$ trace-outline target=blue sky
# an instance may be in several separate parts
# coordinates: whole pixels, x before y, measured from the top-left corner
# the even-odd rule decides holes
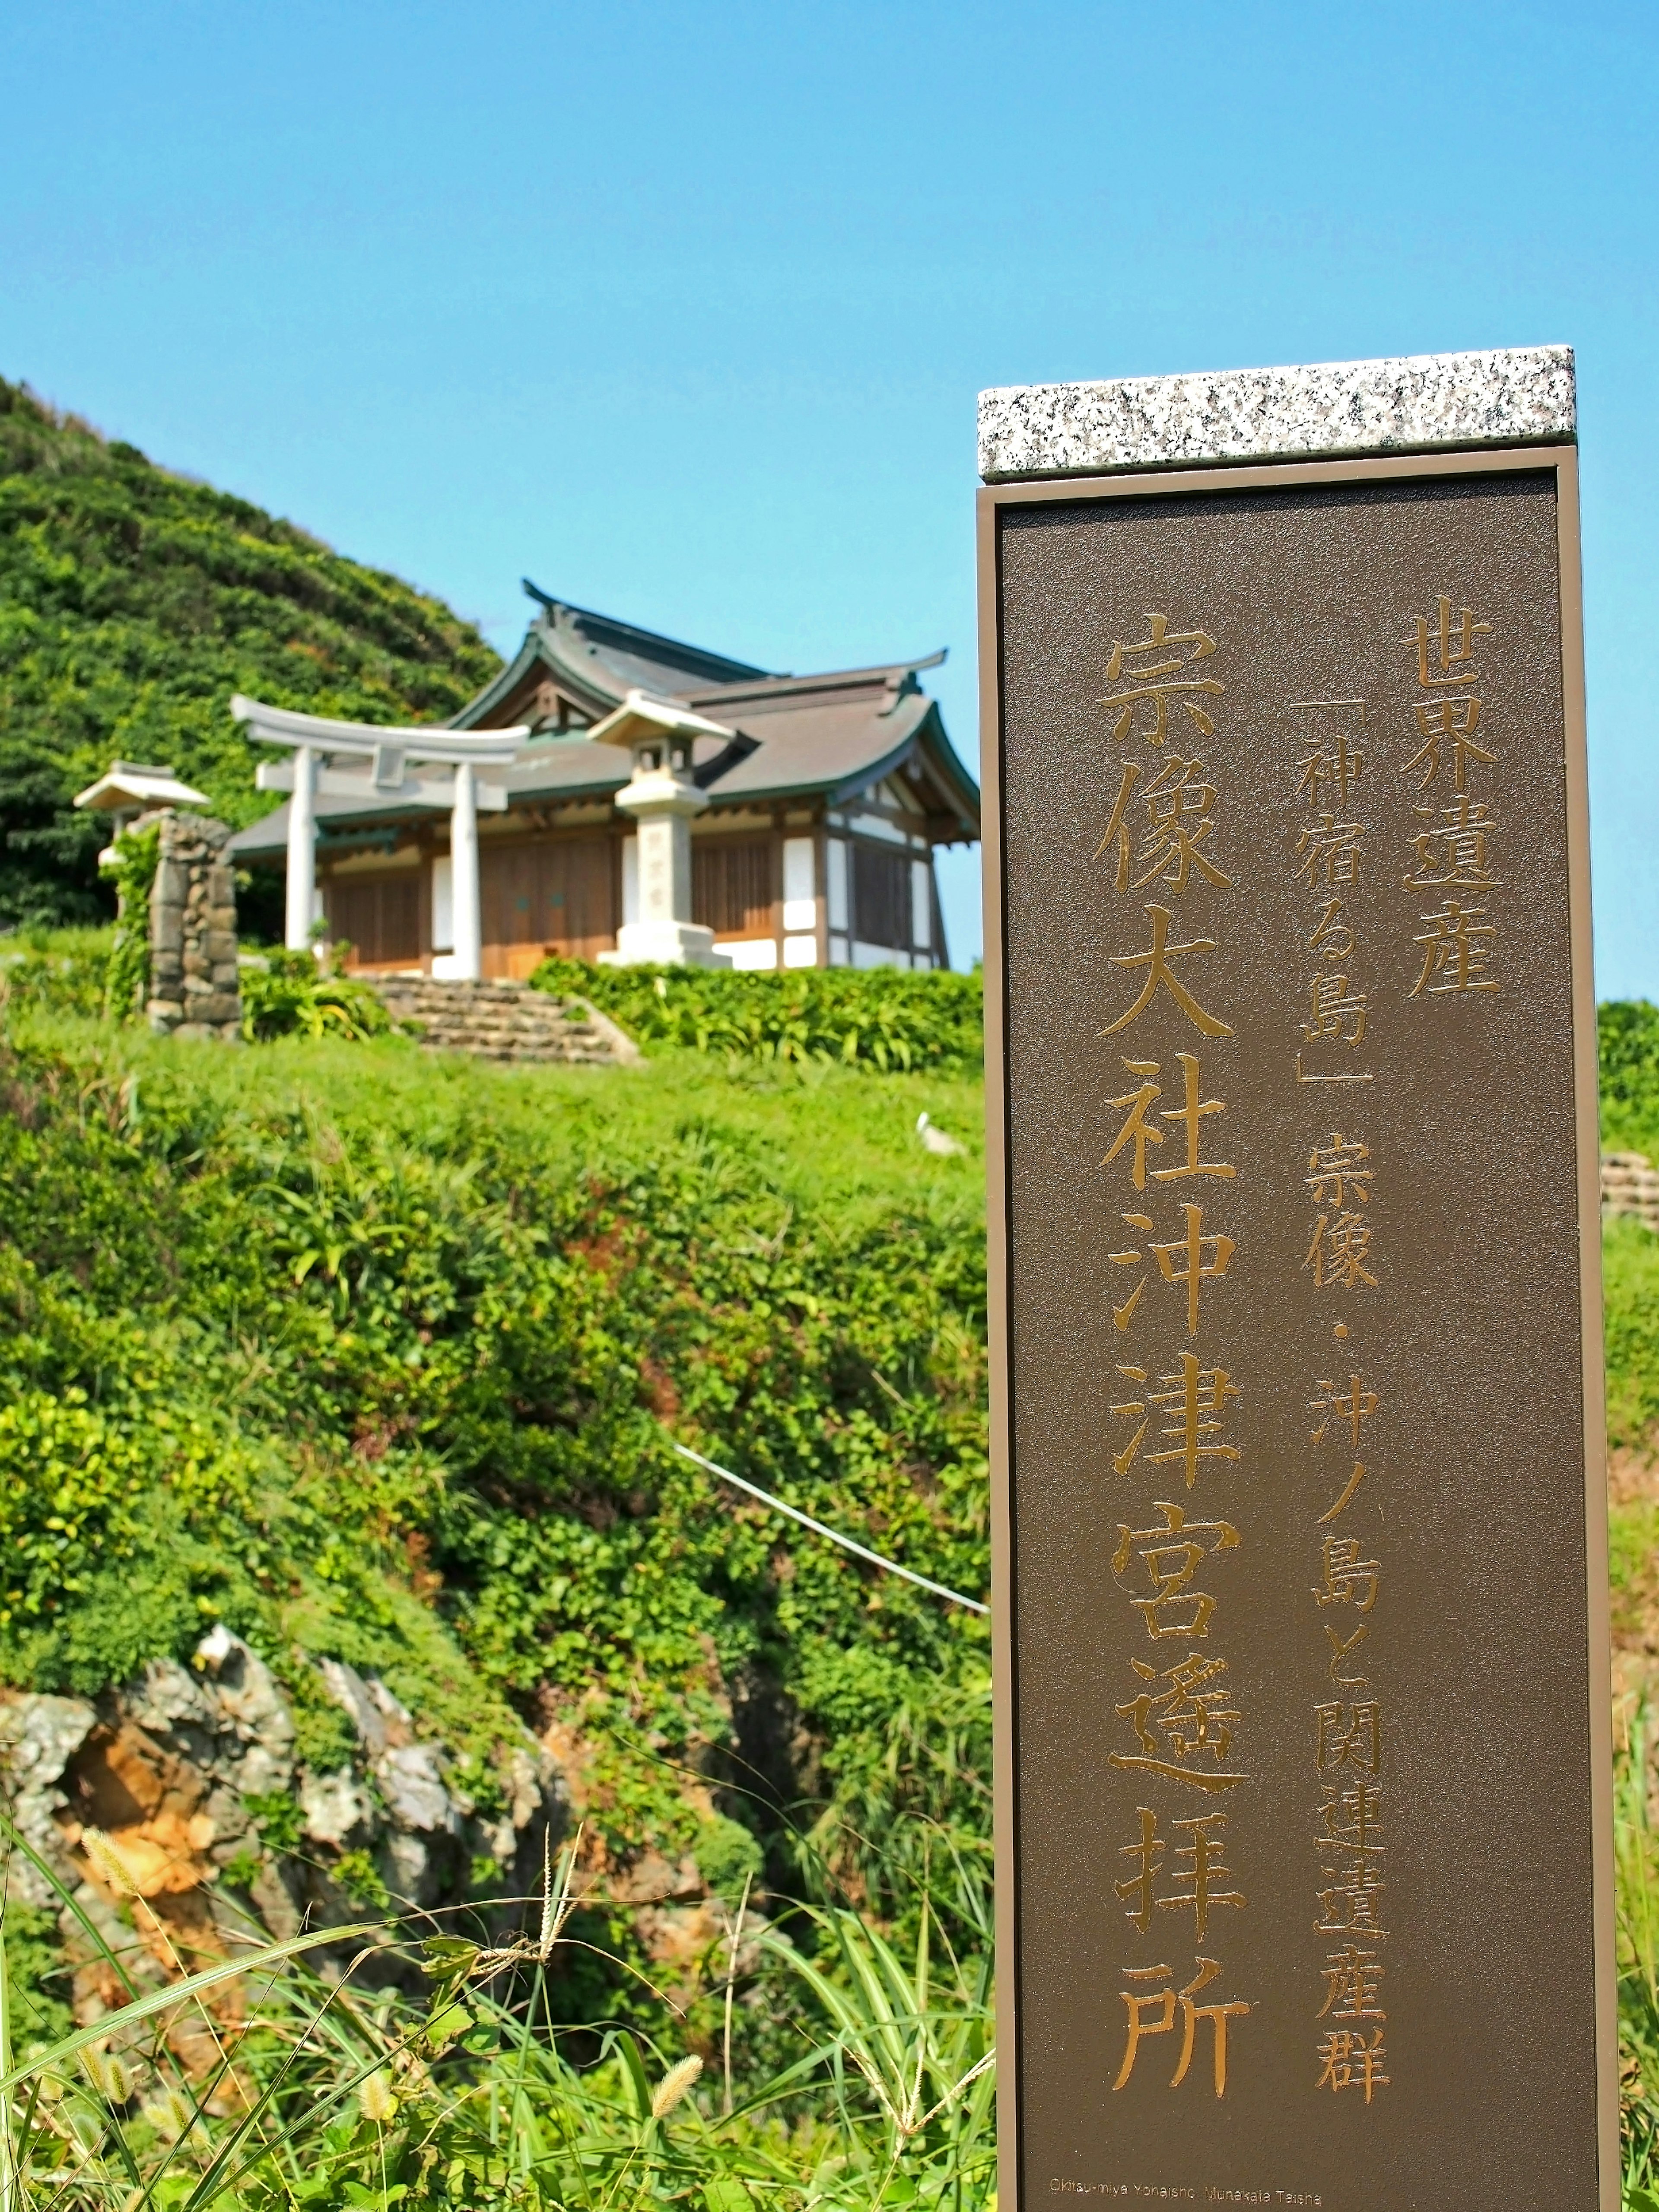
[[[1658,477],[1654,286],[1659,11],[1645,7],[1006,4],[548,4],[548,0],[471,0],[468,5],[56,0],[0,15],[7,128],[0,142],[0,369],[173,465],[256,498],[346,550],[441,592],[508,649],[523,630],[522,573],[561,595],[783,669],[854,664],[950,647],[936,684],[958,748],[974,758],[974,394],[992,385],[1567,340],[1579,349],[1599,987],[1659,997],[1659,814],[1651,568]],[[963,854],[946,865],[947,913],[958,958],[977,950],[976,867]]]

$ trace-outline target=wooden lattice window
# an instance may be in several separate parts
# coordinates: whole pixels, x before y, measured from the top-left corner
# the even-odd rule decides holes
[[[853,848],[853,934],[862,941],[886,948],[908,950],[912,941],[911,864],[908,853],[856,842]]]
[[[763,936],[773,933],[777,860],[777,841],[769,838],[698,838],[692,841],[693,921],[713,930],[717,936]]]

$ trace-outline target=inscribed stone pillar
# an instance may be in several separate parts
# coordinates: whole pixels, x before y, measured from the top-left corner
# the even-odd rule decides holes
[[[1619,2200],[1595,1105],[1571,354],[1544,349],[999,392],[981,398],[981,552],[996,1548],[1000,2055],[1004,2212],[1062,2195],[1420,2212],[1610,2212]]]
[[[607,965],[650,963],[726,966],[730,958],[714,951],[713,930],[692,921],[692,880],[690,823],[709,803],[692,775],[689,743],[665,738],[636,745],[632,780],[616,797],[617,808],[634,816],[638,826],[639,920],[622,925],[615,955],[600,955]]]

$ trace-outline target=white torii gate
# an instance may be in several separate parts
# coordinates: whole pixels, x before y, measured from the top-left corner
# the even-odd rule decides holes
[[[477,811],[503,811],[507,799],[500,786],[479,781],[477,770],[508,767],[530,733],[527,725],[477,733],[429,727],[384,727],[334,720],[272,707],[236,694],[230,710],[255,741],[289,748],[292,758],[259,763],[256,780],[258,789],[291,793],[288,836],[285,942],[291,950],[310,945],[316,895],[316,798],[320,795],[356,799],[363,806],[444,808],[450,812],[454,940],[450,974],[458,979],[477,981],[481,976],[482,937]],[[410,774],[422,767],[445,770],[438,775]]]

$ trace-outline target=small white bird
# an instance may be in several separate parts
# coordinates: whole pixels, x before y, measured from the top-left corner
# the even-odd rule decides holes
[[[919,1114],[915,1126],[925,1148],[933,1153],[940,1156],[963,1155],[966,1149],[961,1143],[932,1124],[928,1114],[925,1111]]]

